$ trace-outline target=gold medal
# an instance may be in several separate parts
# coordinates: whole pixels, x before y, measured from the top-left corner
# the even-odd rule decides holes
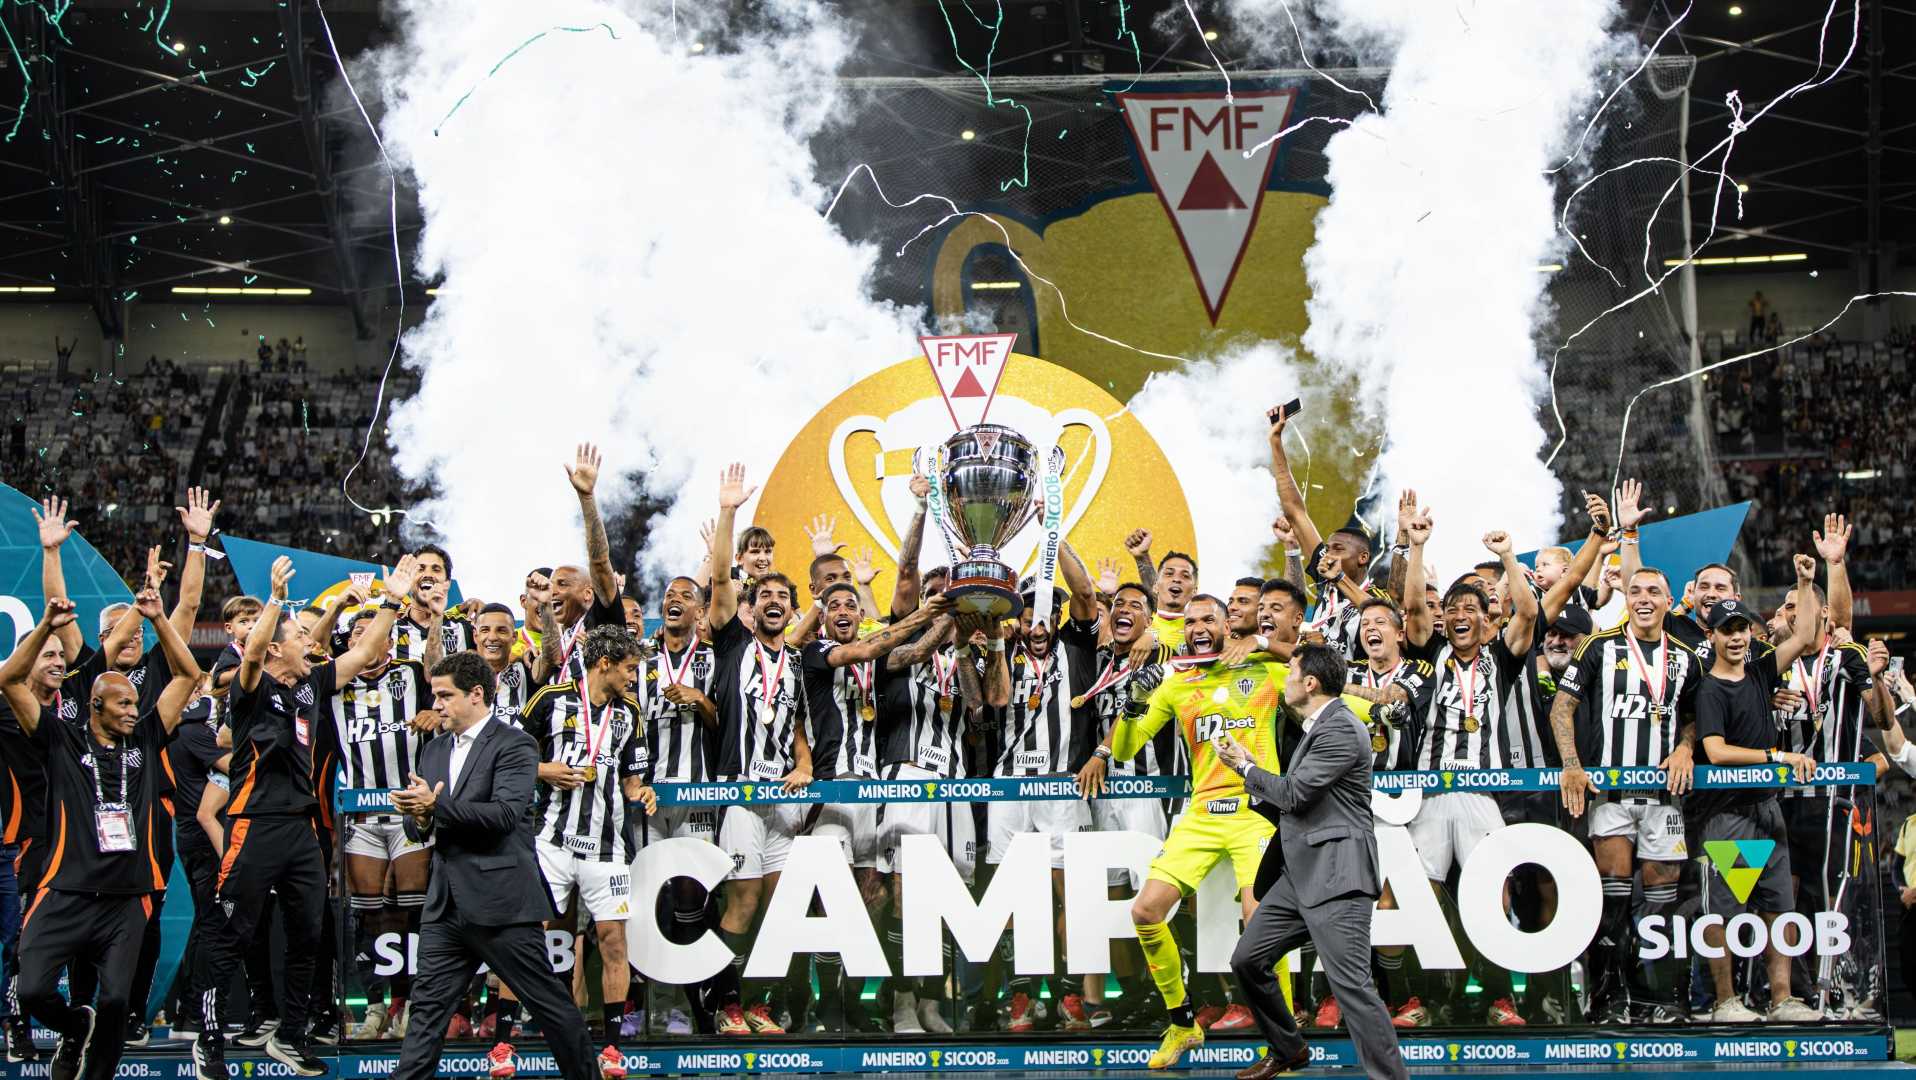
[[[1467,733],[1475,733],[1480,729],[1480,724],[1477,718],[1473,716],[1466,716],[1463,722],[1463,730]]]
[[[596,782],[597,776],[597,770],[596,765],[587,765],[582,770],[585,783],[591,783]]]
[[[1071,700],[1071,707],[1074,709],[1082,708],[1087,698],[1082,695],[1075,695]]]
[[[862,720],[869,722],[875,719],[876,713],[875,707],[868,702],[860,705],[859,714]]]
[[[1374,752],[1384,752],[1388,746],[1388,740],[1386,736],[1380,734],[1372,736],[1371,745]]]
[[[949,713],[953,706],[953,697],[948,694],[940,694],[937,699],[937,705],[939,710],[945,713]]]
[[[1029,711],[1037,711],[1041,705],[1041,694],[1033,692],[1028,699],[1027,703]]]

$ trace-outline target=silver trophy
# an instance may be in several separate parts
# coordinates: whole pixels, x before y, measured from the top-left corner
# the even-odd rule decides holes
[[[1032,443],[1012,428],[993,424],[979,424],[960,430],[941,446],[932,479],[938,524],[958,541],[946,593],[959,611],[1012,619],[1023,611],[1016,571],[1000,559],[1000,552],[1033,518],[1039,510],[1038,488],[1043,469]]]

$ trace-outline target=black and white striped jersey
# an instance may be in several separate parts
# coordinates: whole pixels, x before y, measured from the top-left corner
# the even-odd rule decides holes
[[[583,858],[606,862],[630,861],[622,835],[626,803],[621,781],[626,777],[644,775],[638,754],[641,738],[636,704],[622,692],[614,692],[603,705],[587,709],[577,683],[554,683],[534,693],[521,717],[521,727],[539,741],[544,761],[585,770],[586,780],[578,789],[566,790],[539,784],[533,808],[537,839]]]
[[[1021,649],[1011,659],[1011,697],[1003,713],[1002,739],[994,767],[996,777],[1026,777],[1066,773],[1071,750],[1073,712],[1070,701],[1076,686],[1089,686],[1074,669],[1086,666],[1083,661],[1095,655],[1097,644],[1095,622],[1066,619],[1060,625],[1046,657],[1038,658]]]
[[[1552,734],[1548,729],[1548,714],[1543,705],[1543,691],[1535,674],[1542,651],[1540,644],[1532,647],[1522,680],[1512,687],[1506,706],[1508,721],[1499,734],[1504,761],[1510,768],[1547,768],[1560,766],[1561,762]]]
[[[645,756],[649,782],[699,783],[711,778],[707,725],[695,706],[673,704],[666,695],[667,687],[683,684],[711,698],[715,664],[713,650],[691,637],[688,647],[673,653],[660,637],[654,654],[645,664],[635,689],[646,727]]]
[[[1426,661],[1404,658],[1390,668],[1379,670],[1362,658],[1350,664],[1349,682],[1354,685],[1375,689],[1401,685],[1410,700],[1400,704],[1371,706],[1368,724],[1374,771],[1408,770],[1414,766],[1412,750],[1418,743],[1420,717],[1414,706],[1422,687],[1434,676],[1434,668]]]
[[[1590,742],[1597,754],[1584,764],[1592,768],[1655,768],[1675,750],[1682,726],[1693,719],[1695,695],[1705,669],[1695,652],[1673,634],[1664,632],[1656,643],[1640,640],[1626,624],[1586,636],[1556,689],[1590,705],[1583,718],[1596,729]]]
[[[796,767],[796,738],[801,726],[810,729],[799,651],[781,643],[770,646],[762,645],[737,615],[715,634],[712,647],[715,659],[714,696],[719,719],[719,746],[714,765],[714,778],[764,782],[781,780]]]
[[[411,726],[413,720],[421,711],[430,711],[432,705],[430,683],[423,666],[416,661],[394,660],[377,674],[363,673],[345,685],[330,699],[335,734],[348,788],[404,788],[416,769],[419,747],[425,738]],[[376,820],[398,820],[393,815],[380,815]]]
[[[1816,653],[1801,656],[1783,676],[1789,688],[1804,696],[1804,704],[1786,713],[1779,713],[1782,746],[1806,755],[1818,763],[1861,761],[1872,750],[1865,741],[1868,701],[1875,684],[1867,663],[1867,650],[1862,644],[1853,642],[1839,646],[1829,643]],[[1828,797],[1836,788],[1790,787],[1781,792],[1785,798]]]
[[[959,663],[970,662],[949,646],[936,652],[925,662],[892,671],[884,660],[877,661],[876,683],[878,696],[877,749],[879,767],[913,765],[946,779],[966,776],[965,743],[967,704],[961,686]]]
[[[516,712],[522,710],[534,690],[532,670],[528,658],[512,659],[504,669],[495,673],[495,703]]]
[[[1412,700],[1421,727],[1420,740],[1413,759],[1418,770],[1492,769],[1506,767],[1506,752],[1499,735],[1508,720],[1512,689],[1523,680],[1527,657],[1513,653],[1500,635],[1483,645],[1468,662],[1458,660],[1448,642],[1439,647],[1432,661],[1433,673]]]
[[[1167,670],[1164,663],[1171,650],[1160,646],[1158,657],[1140,667],[1132,667],[1127,649],[1124,653],[1111,646],[1098,647],[1089,662],[1073,672],[1079,684],[1073,691],[1084,703],[1074,711],[1075,734],[1069,769],[1075,772],[1106,739],[1117,722],[1126,717],[1144,716],[1152,693],[1162,682]],[[1109,760],[1106,768],[1111,775],[1178,776],[1180,737],[1175,725],[1166,725],[1129,761]]]
[[[424,662],[427,645],[427,626],[413,619],[408,609],[395,620],[392,630],[394,659]],[[443,618],[440,631],[444,655],[448,656],[474,648],[473,625],[458,611],[448,611]]]
[[[847,777],[877,778],[877,674],[875,668],[883,659],[832,667],[828,655],[841,644],[820,637],[802,649],[802,667],[808,700],[811,725],[809,731],[814,776],[820,780]]]
[[[1366,658],[1366,652],[1361,640],[1360,626],[1362,601],[1353,602],[1332,585],[1320,584],[1318,609],[1313,614],[1311,626],[1323,634],[1326,643],[1353,664],[1361,664]],[[1369,584],[1363,591],[1366,600],[1373,599],[1392,600],[1390,593],[1378,586]]]

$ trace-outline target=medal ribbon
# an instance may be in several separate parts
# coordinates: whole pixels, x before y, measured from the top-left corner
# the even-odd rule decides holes
[[[664,644],[664,640],[661,636],[659,665],[668,685],[688,685],[693,665],[698,649],[696,641],[688,641],[684,660],[675,671],[671,665],[669,650]]]
[[[1073,708],[1080,708],[1085,702],[1094,698],[1106,689],[1129,678],[1133,671],[1127,654],[1125,664],[1119,668],[1115,652],[1112,659],[1108,662],[1104,670],[1085,693],[1074,697],[1071,703]]]
[[[774,703],[783,678],[787,659],[787,655],[782,645],[778,650],[778,661],[768,677],[767,670],[766,650],[758,641],[753,642],[762,685],[761,692],[765,705],[769,708],[775,708]]]
[[[1659,638],[1654,667],[1647,663],[1634,634],[1626,630],[1624,634],[1628,649],[1653,708],[1660,709],[1663,705],[1668,682],[1666,665],[1668,648],[1668,636],[1664,635]],[[1653,680],[1651,676],[1653,671],[1657,677]]]
[[[592,708],[589,689],[589,672],[585,672],[580,682],[581,707],[586,729],[587,745],[587,768],[596,769],[597,755],[598,749],[611,722],[612,704],[610,699],[600,713],[600,722],[595,726],[592,716]]]
[[[1042,664],[1026,647],[1024,654],[1034,682],[1033,694],[1041,696],[1044,690],[1048,673],[1053,657],[1047,655]]]
[[[1191,668],[1211,663],[1217,659],[1219,654],[1215,652],[1172,657],[1169,662],[1172,667],[1179,669]]]
[[[1363,670],[1363,676],[1367,681],[1365,685],[1377,689],[1389,688],[1396,681],[1407,661],[1401,660],[1387,673],[1377,673],[1367,665]]]
[[[872,682],[875,675],[875,661],[866,661],[853,664],[849,666],[849,672],[853,681],[857,687],[861,704],[870,700]]]
[[[1821,688],[1822,679],[1830,652],[1830,646],[1826,643],[1818,655],[1813,669],[1806,672],[1801,660],[1793,661],[1794,673],[1803,684],[1802,691],[1808,704],[1811,721],[1821,724]]]
[[[958,662],[955,654],[950,657],[949,663],[944,662],[944,655],[935,653],[932,658],[938,696],[942,699],[950,697],[949,687]]]
[[[1477,671],[1477,658],[1473,658],[1467,665],[1468,681],[1464,678],[1466,667],[1460,667],[1454,656],[1448,662],[1460,691],[1460,704],[1467,720],[1474,717],[1476,695]]]

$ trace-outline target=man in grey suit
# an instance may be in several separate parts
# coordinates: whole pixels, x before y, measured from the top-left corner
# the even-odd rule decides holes
[[[392,796],[409,838],[433,841],[432,870],[420,935],[411,1019],[393,1076],[397,1080],[422,1080],[436,1075],[451,1012],[482,961],[516,993],[543,1030],[563,1078],[624,1077],[623,1062],[594,1062],[585,1022],[566,985],[551,969],[546,950],[544,922],[556,916],[535,855],[527,822],[540,756],[535,740],[493,711],[494,673],[476,652],[462,652],[441,660],[430,676],[435,710],[446,722],[448,730],[422,747],[411,784]],[[503,1080],[516,1074],[510,1050],[503,1043],[492,1055],[490,1076]]]
[[[1340,698],[1346,683],[1347,662],[1326,645],[1307,645],[1294,654],[1284,689],[1285,702],[1304,718],[1302,736],[1282,777],[1258,767],[1236,742],[1226,739],[1218,747],[1219,759],[1244,777],[1246,791],[1278,811],[1283,870],[1263,895],[1230,961],[1247,1003],[1269,1044],[1269,1055],[1237,1074],[1240,1080],[1262,1080],[1309,1065],[1310,1053],[1282,996],[1274,970],[1278,960],[1308,939],[1313,941],[1367,1077],[1399,1079],[1408,1076],[1389,1013],[1375,989],[1370,968],[1373,909],[1381,888],[1371,803],[1371,749],[1368,729]]]

